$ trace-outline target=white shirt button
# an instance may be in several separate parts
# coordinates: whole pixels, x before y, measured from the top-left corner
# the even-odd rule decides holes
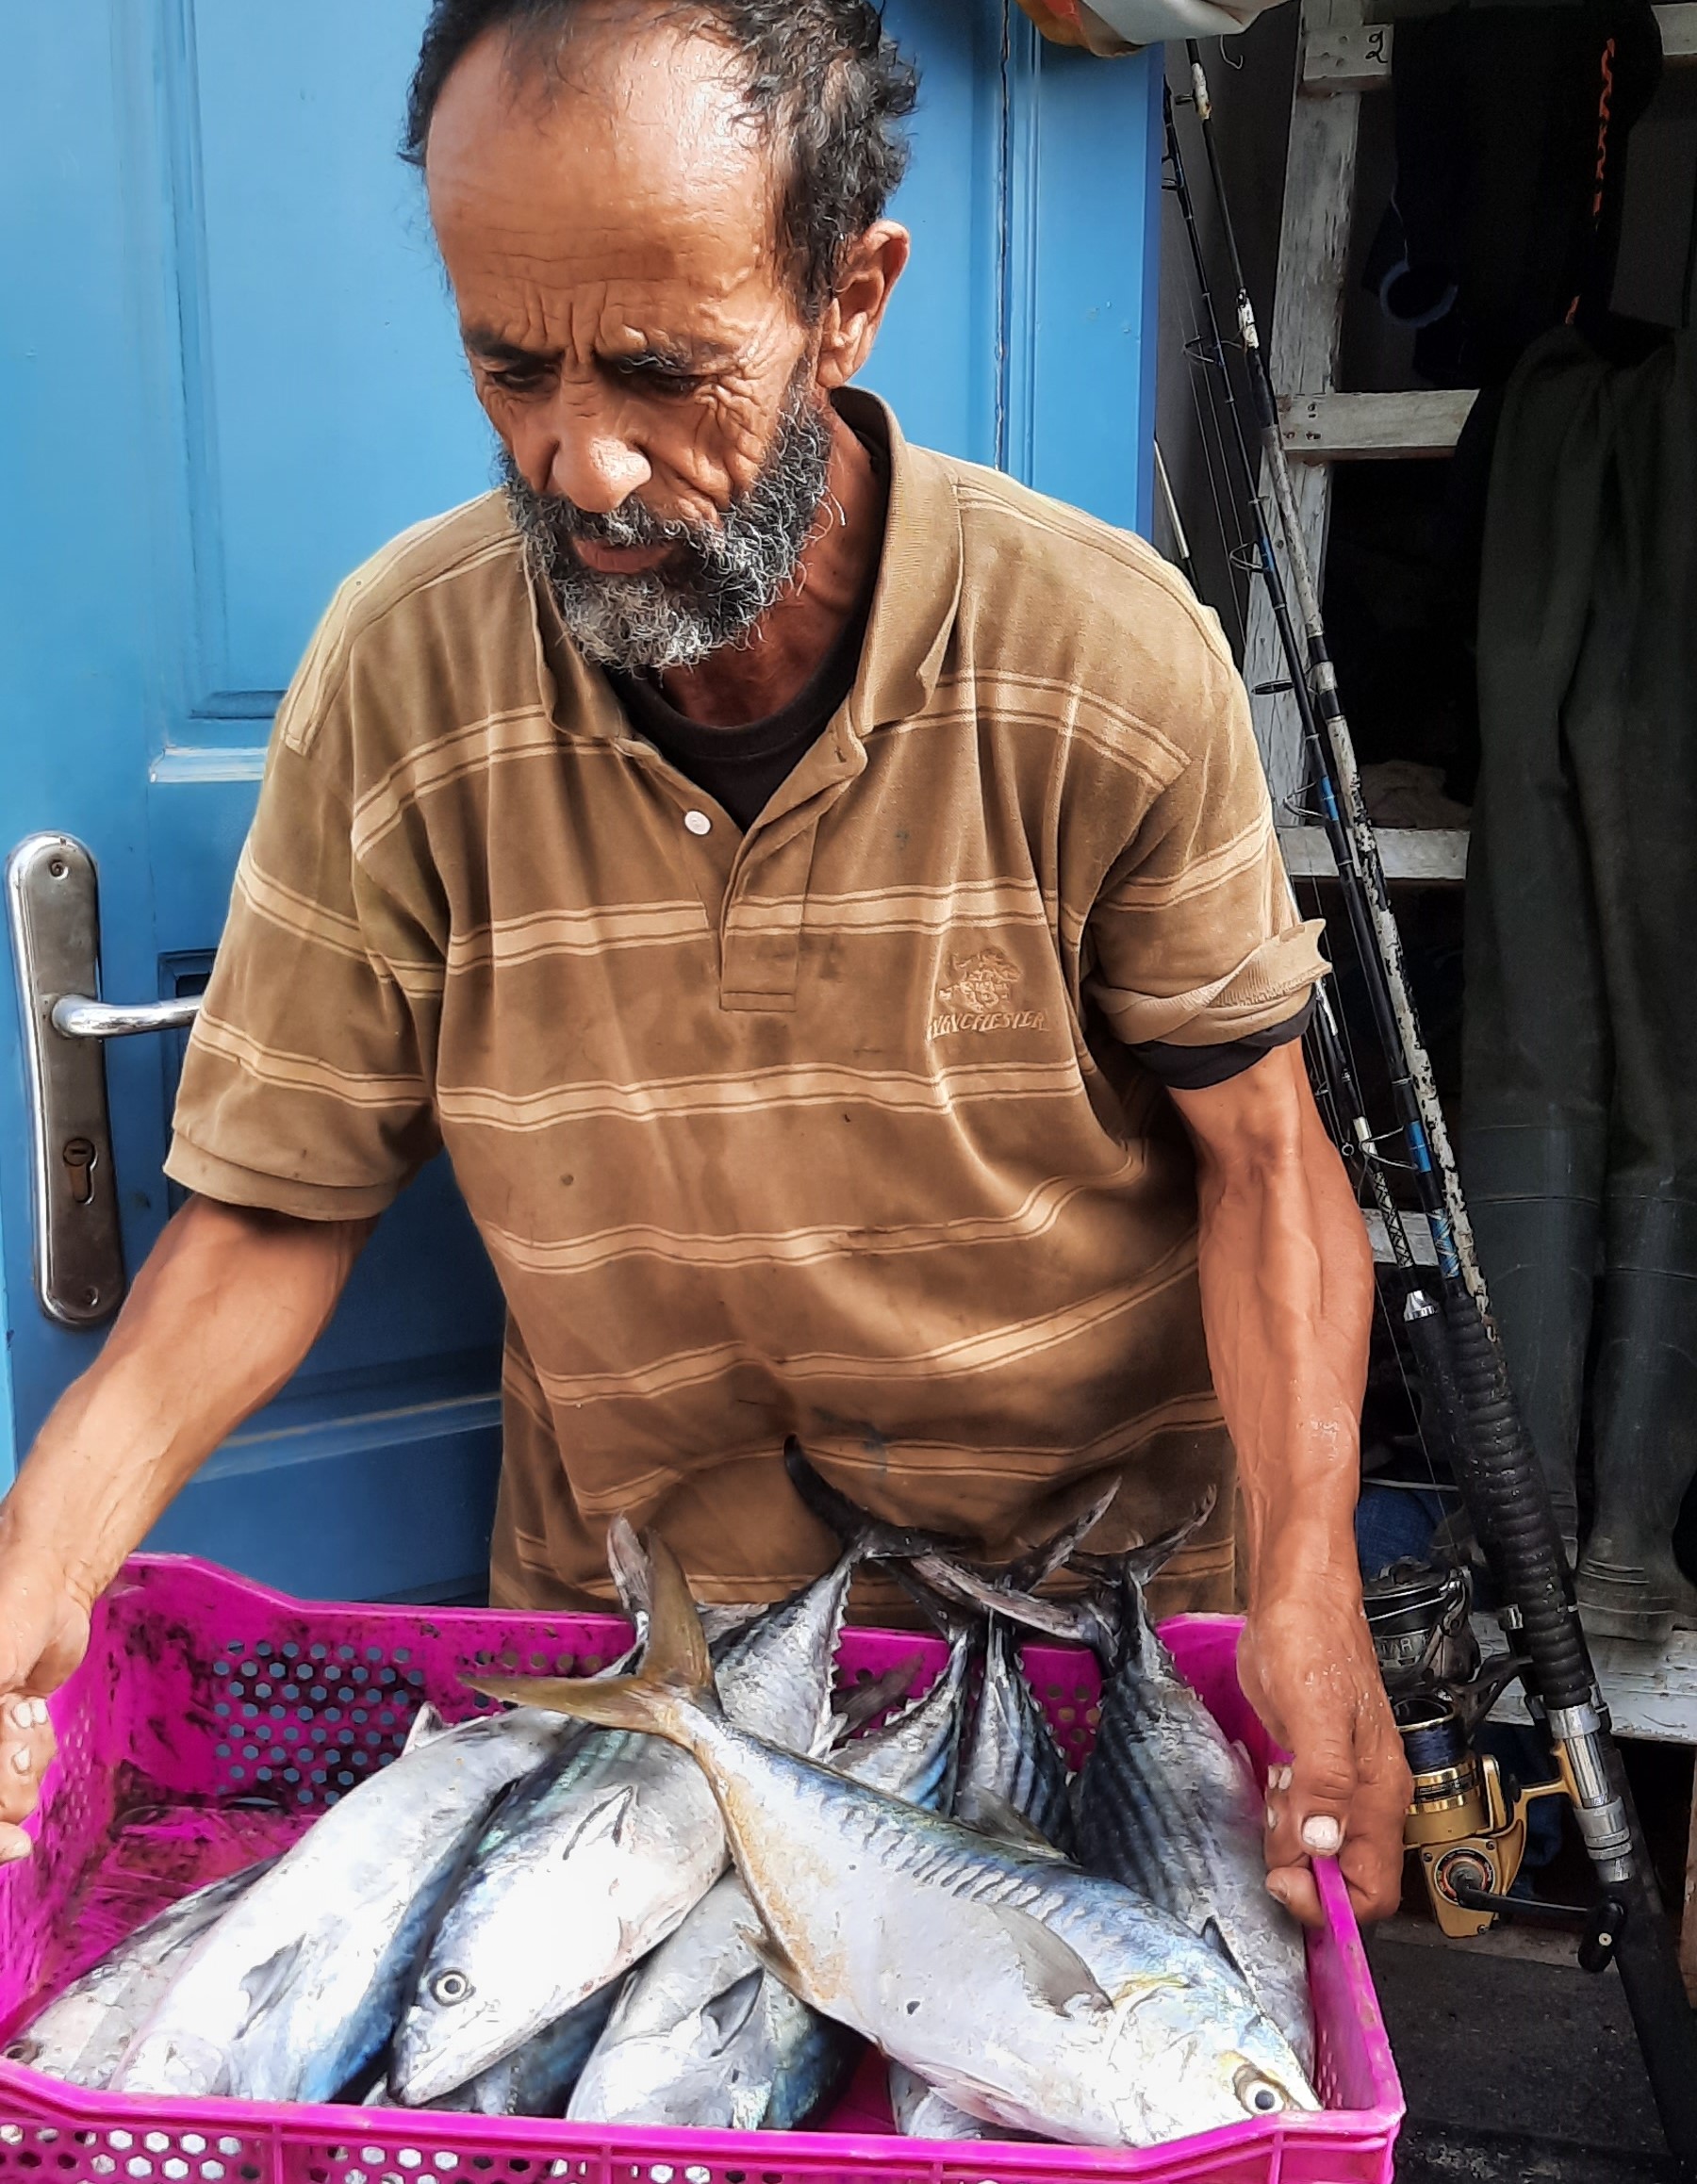
[[[711,830],[712,822],[709,815],[699,810],[690,810],[684,813],[684,823],[687,830],[698,836],[706,836]]]

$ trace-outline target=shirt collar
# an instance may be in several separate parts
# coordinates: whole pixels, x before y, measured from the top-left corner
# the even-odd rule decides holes
[[[847,386],[833,398],[840,415],[862,436],[881,440],[887,451],[890,484],[883,546],[859,673],[848,707],[853,725],[862,735],[886,722],[909,718],[923,709],[934,689],[957,616],[962,580],[963,549],[959,508],[948,470],[935,454],[908,444],[888,403],[865,390]]]

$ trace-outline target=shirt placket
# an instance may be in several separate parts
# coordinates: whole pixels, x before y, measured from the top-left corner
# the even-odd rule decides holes
[[[865,764],[864,747],[840,712],[745,834],[739,834],[733,820],[644,738],[620,737],[618,746],[662,787],[677,812],[681,860],[697,892],[718,943],[719,1003],[726,1011],[783,1012],[796,1009],[801,933],[817,830],[825,814]]]

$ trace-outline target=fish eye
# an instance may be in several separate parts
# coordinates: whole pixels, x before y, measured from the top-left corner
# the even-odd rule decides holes
[[[1267,2115],[1280,2110],[1288,2104],[1281,2090],[1253,2067],[1246,2065],[1237,2073],[1233,2082],[1237,2096],[1246,2111],[1253,2114]]]
[[[430,1990],[432,1996],[437,2003],[451,2006],[467,1998],[471,1992],[471,1983],[464,1973],[456,1970],[445,1970],[437,1975],[432,1982]]]

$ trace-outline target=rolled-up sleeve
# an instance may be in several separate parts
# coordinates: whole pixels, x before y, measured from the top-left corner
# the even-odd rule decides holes
[[[381,1212],[440,1145],[418,996],[433,986],[431,939],[370,880],[354,855],[346,697],[338,680],[334,607],[286,698],[273,732],[255,817],[239,863],[227,923],[185,1061],[166,1172],[184,1187],[224,1201],[315,1219],[354,1219]]]
[[[1303,921],[1292,903],[1243,682],[1222,649],[1202,651],[1197,698],[1199,728],[1190,757],[1142,815],[1134,835],[1109,870],[1087,921],[1090,970],[1085,991],[1124,1043],[1201,1046],[1229,1043],[1286,1024],[1300,1011],[1326,968],[1318,944],[1323,921]]]

